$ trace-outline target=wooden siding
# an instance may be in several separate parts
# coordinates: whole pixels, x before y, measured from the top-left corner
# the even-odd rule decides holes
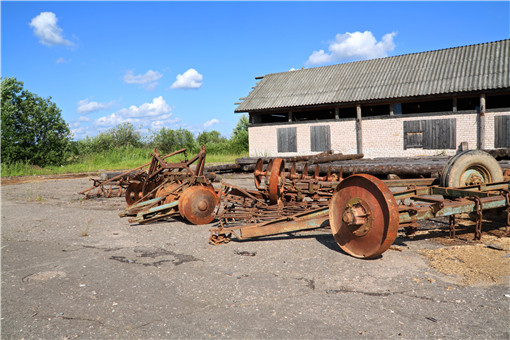
[[[495,148],[510,148],[510,115],[506,115],[504,116],[498,116],[494,117],[495,121]]]
[[[321,126],[310,126],[310,133],[311,151],[316,152],[327,151],[331,149],[331,144],[330,125],[323,125]]]
[[[288,128],[277,128],[277,144],[278,152],[297,152],[297,131],[296,127],[292,127]]]
[[[403,127],[404,131],[404,149],[414,148],[433,149],[456,149],[456,119],[435,119],[433,120],[404,121]]]

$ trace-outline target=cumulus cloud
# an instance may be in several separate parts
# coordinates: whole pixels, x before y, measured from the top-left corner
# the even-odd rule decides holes
[[[204,129],[209,127],[215,124],[218,124],[219,122],[219,120],[215,118],[212,119],[208,121],[203,124]]]
[[[371,31],[347,33],[343,34],[337,34],[335,40],[331,42],[328,48],[329,52],[325,52],[323,49],[313,52],[308,59],[306,64],[311,65],[315,65],[344,60],[353,59],[360,60],[386,57],[395,47],[393,39],[396,34],[395,32],[385,34],[378,43]]]
[[[141,74],[135,75],[133,71],[128,71],[124,76],[124,82],[128,84],[138,84],[142,85],[145,89],[149,90],[153,90],[158,84],[157,80],[159,80],[163,76],[159,71],[148,70],[145,74]]]
[[[96,112],[102,110],[107,109],[113,105],[115,101],[112,101],[108,103],[101,103],[93,101],[91,103],[88,98],[78,102],[77,112],[80,114],[88,114],[92,112]]]
[[[132,105],[128,108],[124,108],[107,116],[101,117],[95,121],[95,124],[99,126],[114,126],[126,122],[132,123],[134,125],[139,125],[143,128],[151,128],[155,129],[173,124],[180,120],[177,118],[173,118],[172,109],[163,98],[162,96],[154,98],[151,103],[145,103],[139,106]]]
[[[175,89],[180,88],[200,88],[202,84],[203,76],[194,69],[192,67],[182,74],[178,74],[176,78],[176,81],[172,84],[171,88]]]
[[[63,30],[57,25],[58,18],[56,17],[55,13],[51,12],[41,12],[40,14],[32,19],[29,25],[33,28],[35,34],[39,39],[40,43],[48,46],[57,45],[62,45],[66,46],[73,45],[71,41],[64,39],[62,33]]]

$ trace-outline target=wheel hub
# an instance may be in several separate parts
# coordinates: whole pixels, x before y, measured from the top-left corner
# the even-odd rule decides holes
[[[347,227],[355,236],[360,237],[365,235],[371,230],[371,225],[369,217],[370,215],[368,211],[367,204],[360,199],[354,198],[349,201],[346,207],[342,217],[343,222],[345,223]]]
[[[464,178],[463,184],[468,185],[476,185],[483,184],[485,181],[486,183],[484,174],[476,169],[468,169],[463,176]]]
[[[197,206],[198,210],[202,211],[206,211],[208,207],[208,205],[206,201],[202,199],[198,203],[197,201]]]

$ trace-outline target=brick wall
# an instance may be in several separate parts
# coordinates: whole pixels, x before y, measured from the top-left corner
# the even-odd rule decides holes
[[[462,142],[468,142],[469,149],[476,149],[478,138],[478,115],[474,112],[461,113],[428,114],[398,116],[372,117],[364,118],[362,124],[363,146],[363,152],[367,158],[382,157],[403,157],[440,154],[451,155],[456,154],[456,149],[438,150],[410,149],[404,150],[403,121],[454,118],[456,119],[456,147]],[[291,156],[311,154],[310,135],[310,125],[329,125],[331,134],[331,148],[336,152],[341,152],[345,154],[352,154],[357,153],[355,119],[343,119],[336,121],[328,121],[308,123],[289,123],[249,127],[250,156],[254,157],[265,156]],[[277,128],[292,127],[297,128],[297,153],[277,153]],[[498,112],[486,112],[485,117],[485,146],[489,149],[494,147],[494,117],[501,115],[510,115],[510,111],[502,111]]]

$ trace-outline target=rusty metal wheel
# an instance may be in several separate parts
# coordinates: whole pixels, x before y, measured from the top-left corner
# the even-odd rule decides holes
[[[186,189],[180,196],[178,206],[180,215],[185,219],[196,225],[207,224],[213,221],[214,217],[213,213],[218,203],[218,196],[213,188],[204,186],[194,186]]]
[[[172,183],[158,189],[156,192],[155,197],[166,197],[162,203],[163,204],[167,204],[172,202],[176,200],[177,198],[177,193],[173,193],[179,186],[180,185],[176,183]]]
[[[260,189],[261,187],[262,178],[264,177],[265,173],[263,170],[263,160],[260,158],[259,158],[256,163],[254,171],[254,177],[255,185],[257,189]]]
[[[277,203],[281,193],[281,189],[284,183],[285,179],[285,162],[280,158],[276,158],[273,162],[270,175],[269,182],[269,198],[272,205]]]
[[[380,180],[370,175],[359,174],[348,177],[337,186],[330,202],[330,224],[333,235],[341,249],[352,256],[360,258],[375,258],[388,249],[396,238],[399,225],[399,214],[397,202],[388,187]]]
[[[130,206],[137,202],[137,201],[143,197],[143,191],[142,193],[143,187],[143,183],[137,182],[132,182],[127,186],[126,190],[125,197],[127,205]]]

